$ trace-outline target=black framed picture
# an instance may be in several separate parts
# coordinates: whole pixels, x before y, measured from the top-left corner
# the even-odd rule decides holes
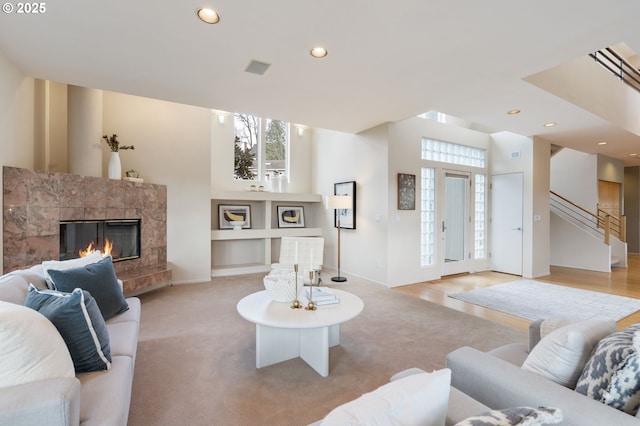
[[[352,202],[352,209],[337,209],[335,212],[334,223],[334,227],[338,227],[338,215],[340,215],[340,228],[347,229],[356,229],[356,181],[347,181],[347,182],[334,183],[334,195],[347,195],[351,196]]]
[[[414,174],[410,174],[398,173],[398,210],[415,210],[415,201],[416,181],[416,177]]]
[[[277,206],[278,222],[278,228],[305,228],[304,210],[304,206]]]

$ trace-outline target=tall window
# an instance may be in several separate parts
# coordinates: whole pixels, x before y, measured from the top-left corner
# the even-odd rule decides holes
[[[421,267],[431,266],[435,264],[435,168],[422,168],[421,175]]]
[[[271,179],[276,176],[288,176],[289,123],[277,120],[260,118],[252,115],[236,113],[234,117],[234,127],[235,131],[234,144],[234,178],[248,180],[262,180]]]

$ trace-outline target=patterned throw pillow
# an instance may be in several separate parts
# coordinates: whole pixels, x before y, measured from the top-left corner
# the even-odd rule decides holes
[[[511,426],[515,425],[526,426],[534,426],[560,423],[563,419],[562,412],[558,408],[544,407],[535,408],[531,407],[518,407],[500,410],[494,410],[475,416],[465,419],[454,426]]]
[[[632,415],[637,414],[640,403],[640,322],[606,337],[599,342],[586,365],[579,379],[575,391]]]

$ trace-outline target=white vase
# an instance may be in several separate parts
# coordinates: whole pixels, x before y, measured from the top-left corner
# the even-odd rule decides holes
[[[121,180],[121,164],[119,154],[118,152],[111,152],[109,161],[108,166],[108,179],[114,179]]]

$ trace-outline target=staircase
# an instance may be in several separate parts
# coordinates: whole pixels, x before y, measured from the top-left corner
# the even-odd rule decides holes
[[[610,272],[612,266],[619,267],[627,267],[627,245],[625,241],[625,217],[618,218],[599,209],[596,214],[551,191],[550,196],[551,218],[551,242],[550,265],[560,266],[604,272]]]

